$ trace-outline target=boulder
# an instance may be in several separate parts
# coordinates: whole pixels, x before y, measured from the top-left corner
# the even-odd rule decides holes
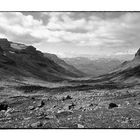
[[[110,103],[108,108],[111,109],[117,107],[118,107],[118,105],[114,103]]]
[[[4,103],[0,103],[0,111],[5,110],[5,112],[8,108],[8,104]]]

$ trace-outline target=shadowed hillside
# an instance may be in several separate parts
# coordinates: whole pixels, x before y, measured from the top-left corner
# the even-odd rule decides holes
[[[140,48],[135,55],[134,59],[130,61],[127,61],[121,64],[119,68],[106,75],[102,76],[104,77],[107,77],[113,80],[114,81],[119,82],[121,81],[127,83],[139,83],[140,81]]]
[[[68,70],[63,67],[47,57],[44,57],[44,54],[36,49],[35,47],[31,46],[27,46],[23,44],[16,43],[10,42],[6,39],[0,39],[0,70],[1,78],[5,78],[10,76],[19,77],[31,77],[49,81],[60,81],[66,79],[70,77],[79,77],[81,76],[79,72],[79,75],[77,70],[77,73]]]

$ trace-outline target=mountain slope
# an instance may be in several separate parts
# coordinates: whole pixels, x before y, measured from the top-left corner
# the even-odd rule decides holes
[[[63,60],[56,56],[56,55],[48,53],[44,53],[44,57],[46,57],[53,61],[57,64],[69,71],[75,74],[80,77],[87,75],[86,74],[80,71],[73,66],[68,64]]]
[[[87,75],[96,77],[100,75],[105,74],[109,72],[118,67],[121,63],[122,62],[116,59],[111,59],[107,58],[109,59],[105,58],[107,59],[100,58],[97,60],[92,60],[87,58],[81,57],[77,57],[75,58],[66,58],[63,60],[67,61],[65,62],[72,65],[81,71],[87,74]]]
[[[21,77],[31,77],[49,81],[58,81],[66,79],[70,77],[78,77],[80,76],[76,74],[69,71],[57,64],[53,61],[46,57],[44,57],[44,54],[36,49],[35,47],[31,46],[27,46],[23,44],[16,43],[10,42],[6,39],[0,39],[0,70],[1,78],[10,77],[8,76]]]
[[[102,77],[102,78],[111,80],[112,81],[118,82],[133,83],[140,83],[140,48],[135,55],[134,59],[130,61],[127,61],[121,64],[120,67],[119,67],[113,71],[103,76]]]

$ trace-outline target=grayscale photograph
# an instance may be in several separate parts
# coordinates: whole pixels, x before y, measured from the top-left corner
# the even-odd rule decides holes
[[[140,12],[120,11],[122,12],[112,11],[65,11],[13,11],[1,12],[0,13],[0,129],[113,129],[140,128]]]

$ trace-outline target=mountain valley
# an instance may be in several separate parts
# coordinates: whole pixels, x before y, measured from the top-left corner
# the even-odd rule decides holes
[[[101,64],[106,72],[100,72],[95,74],[91,72],[88,75],[83,71],[71,63],[67,63],[69,60],[62,60],[55,55],[38,51],[35,47],[9,41],[6,39],[0,39],[0,111],[0,128],[36,128],[57,129],[55,128],[64,129],[70,129],[77,128],[75,129],[94,128],[140,128],[140,50],[138,50],[133,60],[122,63],[119,61],[114,61],[108,62],[104,60],[106,63]],[[109,68],[109,63],[115,64]],[[101,69],[100,66],[98,71]]]

